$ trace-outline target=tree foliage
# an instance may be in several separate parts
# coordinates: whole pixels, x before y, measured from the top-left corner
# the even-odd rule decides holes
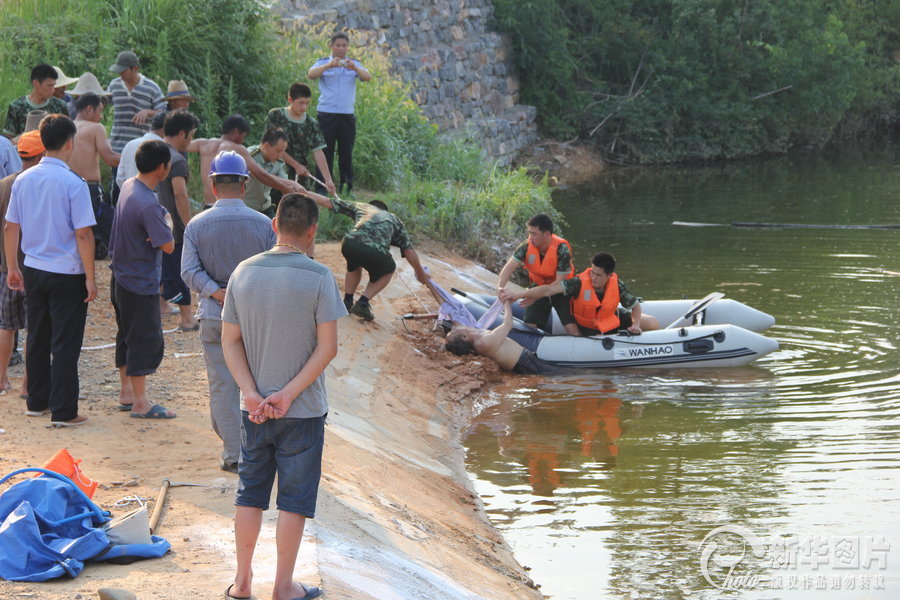
[[[274,98],[283,99],[286,79],[298,76],[287,73],[280,62],[274,59],[279,40],[273,26],[273,17],[264,3],[246,0],[5,0],[0,18],[0,52],[6,59],[0,69],[0,80],[3,84],[0,101],[6,102],[29,91],[28,73],[33,65],[44,62],[60,66],[71,77],[86,71],[94,72],[103,86],[116,75],[108,71],[120,50],[132,50],[140,57],[142,72],[166,89],[168,80],[183,79],[201,101],[191,106],[201,119],[201,133],[217,135],[222,116],[239,111],[252,120],[263,119]]]
[[[598,0],[495,0],[497,26],[511,35],[523,88],[523,101],[537,105],[542,125],[549,134],[567,137],[576,135],[595,143],[617,159],[638,162],[666,162],[689,159],[731,158],[786,151],[796,147],[820,147],[832,141],[889,134],[900,120],[897,98],[900,91],[900,66],[893,56],[899,47],[900,3],[869,0]]]

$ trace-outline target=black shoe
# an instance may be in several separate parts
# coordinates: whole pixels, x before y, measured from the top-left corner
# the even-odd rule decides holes
[[[352,314],[360,317],[366,321],[372,321],[376,318],[371,308],[370,303],[362,304],[358,301],[353,304],[349,311],[351,315]]]
[[[343,301],[346,308],[349,313],[354,302],[352,300],[344,299]]]

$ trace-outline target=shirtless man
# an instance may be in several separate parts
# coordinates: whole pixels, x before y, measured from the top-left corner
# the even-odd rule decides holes
[[[105,105],[100,97],[93,93],[87,93],[80,96],[76,103],[77,114],[74,122],[76,127],[75,144],[77,151],[72,153],[68,161],[69,168],[87,181],[93,209],[98,224],[94,227],[95,238],[96,258],[101,259],[106,257],[111,228],[113,211],[111,202],[102,188],[99,162],[101,158],[110,168],[119,165],[120,155],[113,151],[107,137],[106,128],[100,123]]]
[[[119,163],[120,155],[113,151],[108,140],[106,129],[101,123],[104,107],[102,100],[98,95],[91,93],[81,95],[76,104],[77,114],[75,120],[77,131],[75,138],[75,143],[78,150],[71,157],[68,163],[71,169],[87,181],[91,188],[93,200],[93,184],[98,186],[101,179],[98,159],[102,159],[109,167],[116,167]]]
[[[461,326],[454,327],[446,338],[446,349],[456,355],[465,355],[475,353],[495,361],[502,369],[518,374],[533,375],[537,374],[544,375],[561,373],[560,369],[537,357],[534,353],[508,337],[513,325],[513,319],[510,301],[504,301],[504,320],[500,326],[492,330]]]
[[[296,182],[269,174],[253,159],[248,150],[243,144],[244,140],[249,132],[249,124],[243,116],[235,114],[228,117],[223,121],[222,130],[222,136],[218,138],[194,139],[188,147],[187,151],[199,153],[201,162],[200,169],[204,187],[204,201],[207,206],[213,205],[216,201],[211,184],[211,179],[207,176],[211,162],[220,152],[229,151],[234,151],[243,157],[250,171],[251,176],[267,186],[278,190],[285,194],[290,193],[303,193],[307,190]]]

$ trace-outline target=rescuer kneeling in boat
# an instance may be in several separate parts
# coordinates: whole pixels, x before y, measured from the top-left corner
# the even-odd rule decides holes
[[[504,301],[524,300],[523,306],[527,306],[536,299],[561,294],[570,298],[571,313],[578,325],[579,333],[586,336],[611,333],[623,328],[633,334],[659,329],[659,321],[655,316],[642,314],[640,302],[619,279],[615,271],[616,262],[614,257],[607,253],[598,253],[593,257],[591,267],[575,277],[521,291],[501,290],[500,299]]]
[[[500,326],[492,330],[463,326],[456,326],[447,335],[445,345],[446,349],[456,355],[467,355],[474,352],[495,361],[502,369],[525,375],[549,375],[561,373],[560,369],[537,357],[534,353],[508,337],[513,325],[513,317],[510,301],[504,302],[504,320]]]

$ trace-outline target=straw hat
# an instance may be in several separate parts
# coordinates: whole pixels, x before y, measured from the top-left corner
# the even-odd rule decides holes
[[[26,119],[26,123],[24,131],[26,132],[38,129],[41,121],[48,113],[43,110],[33,110],[28,113]]]
[[[168,83],[166,98],[165,96],[165,100],[186,99],[192,102],[196,100],[190,92],[186,83],[182,80],[173,80]]]
[[[66,76],[59,66],[53,66],[54,70],[56,71],[58,75],[55,88],[64,87],[76,83],[80,78],[71,78]]]
[[[108,96],[109,92],[102,88],[96,76],[90,72],[85,72],[79,77],[78,84],[68,92],[73,96],[79,96],[88,93],[93,93],[99,96]]]

